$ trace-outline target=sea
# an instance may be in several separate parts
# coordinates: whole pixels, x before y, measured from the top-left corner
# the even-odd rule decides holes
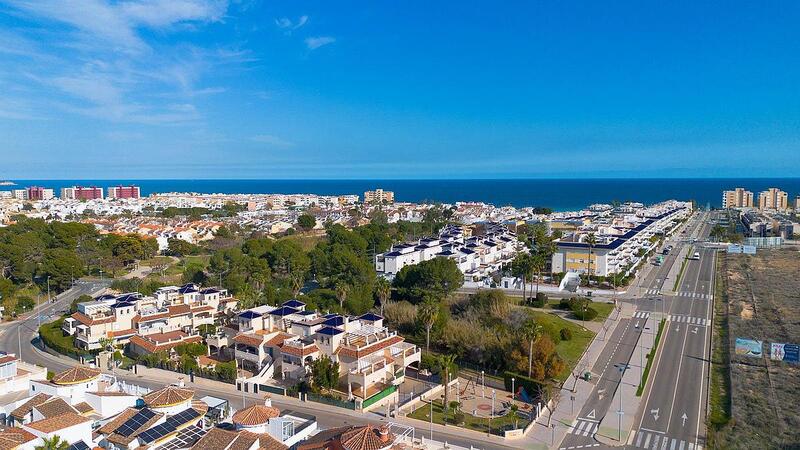
[[[757,193],[770,187],[777,187],[789,193],[790,203],[800,192],[800,178],[709,178],[619,179],[596,178],[592,179],[457,179],[401,180],[397,179],[325,180],[196,179],[138,179],[74,180],[12,180],[17,186],[0,186],[0,191],[34,185],[52,188],[59,194],[61,188],[75,185],[107,187],[117,185],[138,185],[143,195],[167,192],[223,193],[310,193],[324,195],[356,194],[363,197],[364,191],[380,188],[395,192],[395,200],[403,202],[484,202],[499,206],[525,207],[530,206],[547,207],[557,211],[579,210],[591,204],[632,201],[651,204],[670,199],[693,200],[701,207],[721,207],[722,191],[742,187]]]

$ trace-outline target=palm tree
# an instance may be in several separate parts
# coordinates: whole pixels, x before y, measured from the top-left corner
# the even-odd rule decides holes
[[[587,263],[587,286],[589,286],[591,281],[591,266],[594,246],[597,244],[597,239],[594,233],[589,233],[586,238],[585,242],[589,245],[589,257]]]
[[[519,416],[518,412],[519,406],[513,403],[510,407],[509,418],[514,421],[514,428],[517,429],[518,427],[518,420]]]
[[[35,450],[66,450],[69,448],[69,444],[67,441],[63,440],[57,435],[53,435],[52,437],[48,438],[43,438],[42,444],[35,447]]]
[[[452,374],[458,370],[455,363],[456,355],[454,354],[444,354],[437,357],[436,364],[439,369],[440,381],[444,388],[444,400],[443,404],[444,410],[444,416],[445,418],[444,423],[446,426],[446,420],[449,404],[449,382]]]
[[[113,344],[113,340],[109,338],[105,337],[102,337],[97,341],[104,350],[109,350],[109,349]]]
[[[429,297],[422,303],[418,306],[417,313],[417,319],[425,326],[426,332],[426,352],[429,352],[430,334],[432,327],[438,318],[440,307],[439,303],[434,299]]]
[[[335,286],[336,296],[340,303],[340,307],[344,310],[344,303],[346,299],[350,289],[348,284],[343,282],[337,282]]]
[[[523,325],[521,331],[522,336],[529,341],[529,360],[528,377],[530,377],[532,372],[532,368],[533,348],[534,342],[538,339],[542,332],[543,327],[532,318],[528,318]]]
[[[535,296],[538,296],[539,290],[539,283],[541,276],[541,271],[544,269],[545,265],[544,257],[538,253],[533,255],[531,259],[531,271],[536,273],[536,291]]]
[[[375,291],[380,301],[381,304],[380,309],[382,317],[384,314],[384,309],[387,302],[391,294],[391,285],[387,279],[380,276],[376,281]]]

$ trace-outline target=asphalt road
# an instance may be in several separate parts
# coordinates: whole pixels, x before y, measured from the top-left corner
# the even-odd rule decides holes
[[[648,387],[644,394],[644,401],[637,416],[635,432],[628,442],[628,448],[653,448],[674,450],[697,449],[705,447],[705,427],[707,382],[711,328],[712,303],[715,250],[699,247],[692,251],[700,252],[700,261],[688,261],[677,295],[667,297],[665,305],[669,314]],[[710,228],[708,224],[700,231],[701,236],[707,236]]]
[[[37,314],[41,314],[42,323],[58,318],[67,309],[74,298],[84,294],[93,295],[109,285],[109,281],[77,281],[74,287],[58,296],[53,304],[42,304],[33,312],[14,321],[0,325],[0,348],[10,352],[16,352],[24,361],[45,367],[56,373],[74,366],[78,362],[65,361],[63,356],[55,356],[33,347],[37,341],[34,337],[39,321]],[[273,405],[283,410],[292,410],[316,416],[319,427],[323,429],[350,425],[362,425],[366,423],[380,424],[386,422],[384,417],[375,413],[362,413],[314,403],[290,400],[286,401],[279,397],[273,397]],[[196,392],[197,398],[208,395],[226,399],[235,408],[241,408],[244,404],[249,405],[263,401],[263,394],[242,394],[232,385],[214,381],[212,388],[207,384],[200,385],[187,382]],[[508,450],[516,448],[511,441],[508,445],[502,445],[476,433],[465,434],[460,428],[450,427],[454,431],[435,431],[433,437],[436,441],[445,442],[468,448]],[[169,383],[169,381],[148,380],[141,376],[128,371],[118,371],[114,374],[119,379],[151,389],[158,389]],[[428,427],[420,424],[416,431],[416,437],[429,436]],[[172,382],[180,375],[176,374]]]
[[[622,373],[618,368],[627,364],[634,364],[630,360],[641,333],[650,332],[641,325],[643,319],[632,318],[621,320],[615,331],[611,335],[591,371],[596,378],[592,393],[582,409],[574,426],[557,447],[563,449],[596,448],[603,447],[594,437],[599,424],[607,414],[616,414],[616,410],[611,405],[614,395],[620,384]],[[666,279],[673,265],[682,263],[678,259],[682,245],[689,245],[684,238],[707,235],[708,231],[707,215],[693,216],[687,226],[687,233],[674,236],[671,240],[675,248],[666,256],[663,265],[654,268],[636,283],[644,293],[651,292],[649,296],[621,299],[621,301],[632,301],[639,304],[638,312],[651,313],[655,311],[669,313],[671,306],[670,299],[657,295],[658,291],[670,290],[673,286],[665,286]],[[655,385],[651,374],[648,385]],[[684,274],[684,280],[690,279],[689,274]],[[626,370],[638,370],[632,366]]]

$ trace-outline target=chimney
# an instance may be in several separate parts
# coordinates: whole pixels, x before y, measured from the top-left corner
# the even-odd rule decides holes
[[[388,426],[384,424],[379,429],[379,433],[380,441],[383,443],[388,443],[389,441],[389,428]]]
[[[272,405],[271,400],[271,396],[269,395],[265,395],[264,400],[264,405],[268,407],[271,407]]]

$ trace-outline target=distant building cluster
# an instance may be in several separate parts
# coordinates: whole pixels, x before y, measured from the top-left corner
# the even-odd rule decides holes
[[[793,204],[790,202],[788,193],[778,188],[772,187],[759,193],[756,198],[753,192],[741,187],[738,187],[733,190],[723,191],[722,198],[722,207],[726,209],[738,209],[757,208],[760,210],[785,211],[789,209],[800,210],[800,194],[795,198]]]
[[[382,204],[386,203],[389,204],[394,203],[394,192],[390,191],[385,191],[382,189],[376,189],[376,190],[364,192],[364,204]]]

